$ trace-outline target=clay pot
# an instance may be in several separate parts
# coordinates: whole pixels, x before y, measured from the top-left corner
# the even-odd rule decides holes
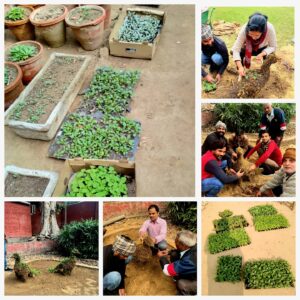
[[[33,10],[33,8],[23,6],[24,10],[26,10],[26,14],[27,16],[23,19],[14,21],[5,19],[5,23],[6,27],[10,30],[17,39],[21,41],[26,40],[35,40],[34,27],[30,22],[29,20],[29,16]]]
[[[14,62],[18,65],[19,65],[22,70],[23,74],[22,80],[24,84],[28,84],[34,77],[39,71],[42,67],[42,63],[43,47],[39,42],[33,41],[23,41],[21,42],[15,43],[10,46],[6,51],[6,60],[9,60],[9,56],[10,50],[13,47],[17,45],[32,45],[38,48],[38,52],[35,56],[23,61],[18,62]]]
[[[11,68],[15,69],[16,73],[16,77],[6,86],[5,87],[5,109],[6,109],[18,98],[19,94],[23,91],[24,87],[23,83],[22,82],[22,71],[20,67],[15,63],[9,62],[5,62],[5,67],[7,68]]]
[[[105,9],[105,12],[106,16],[104,22],[104,30],[105,30],[110,27],[111,21],[111,5],[101,4],[100,6]]]
[[[104,30],[105,11],[102,7],[94,5],[86,5],[84,6],[76,7],[69,12],[66,17],[66,22],[70,28],[72,28],[73,33],[75,37],[79,42],[84,49],[90,51],[99,48],[102,42]],[[79,23],[77,21],[83,11],[84,12],[83,8],[87,8],[99,12],[100,15],[96,17],[92,20],[83,21]]]
[[[66,28],[64,20],[66,15],[68,11],[66,7],[62,5],[45,5],[35,10],[31,13],[30,18],[31,23],[35,26],[35,33],[38,38],[42,39],[51,47],[55,48],[63,46],[66,40]],[[60,15],[52,18],[46,19],[41,18],[41,14],[47,14],[48,11],[50,16],[52,10],[57,8],[61,8],[64,12]]]

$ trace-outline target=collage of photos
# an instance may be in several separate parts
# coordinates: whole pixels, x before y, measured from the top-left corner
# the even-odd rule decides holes
[[[298,289],[297,243],[297,150],[299,143],[297,138],[299,106],[296,101],[300,91],[296,83],[298,65],[300,5],[296,0],[277,0],[271,3],[230,0],[122,2],[112,0],[102,5],[94,1],[63,1],[38,0],[31,4],[8,0],[1,4],[3,23],[2,73],[4,86],[2,116],[2,177],[0,209],[2,224],[0,232],[4,239],[1,262],[0,296],[4,299],[32,297],[55,299],[110,299],[116,297],[169,300],[179,296],[185,299],[225,297],[296,297]]]

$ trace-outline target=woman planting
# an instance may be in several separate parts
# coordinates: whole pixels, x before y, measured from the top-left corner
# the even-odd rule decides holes
[[[243,26],[240,31],[232,49],[233,55],[233,59],[235,62],[240,76],[245,76],[245,68],[249,69],[251,65],[251,57],[255,56],[257,61],[262,62],[265,58],[276,50],[277,44],[276,37],[276,33],[274,28],[272,24],[268,22],[268,17],[260,13],[255,13],[249,17],[248,23]]]

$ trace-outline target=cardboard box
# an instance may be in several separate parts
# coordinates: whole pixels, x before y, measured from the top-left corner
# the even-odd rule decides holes
[[[135,161],[119,160],[121,161],[115,160],[88,159],[77,158],[75,159],[70,159],[66,160],[63,168],[59,175],[59,179],[53,194],[54,197],[60,197],[64,196],[67,190],[68,186],[69,180],[73,174],[83,169],[87,169],[93,166],[112,166],[119,174],[131,176],[135,180]]]
[[[135,58],[148,59],[152,59],[156,50],[157,45],[165,22],[165,12],[157,10],[141,8],[129,8],[121,14],[112,31],[110,35],[109,40],[110,55],[117,56]],[[155,38],[153,43],[144,42],[140,43],[129,42],[119,41],[118,38],[119,31],[123,23],[126,16],[129,11],[136,12],[134,13],[145,15],[153,15],[162,20],[162,26],[161,30]]]

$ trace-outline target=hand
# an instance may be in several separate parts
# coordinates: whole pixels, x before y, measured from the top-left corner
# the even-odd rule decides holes
[[[256,194],[256,197],[261,197],[262,194],[259,190]]]
[[[221,75],[219,74],[217,74],[215,79],[217,84],[218,83],[219,83],[221,79]]]
[[[236,174],[238,178],[241,178],[244,174],[245,173],[241,171],[243,170],[239,170]]]
[[[262,63],[263,63],[263,59],[266,54],[265,52],[261,52],[260,54],[255,57],[256,60]]]
[[[238,69],[239,76],[243,77],[247,75],[246,74],[245,70],[243,66],[240,66]]]
[[[236,175],[238,173],[233,169],[232,168],[228,171],[230,171],[230,173]]]
[[[249,168],[249,170],[250,172],[255,170],[256,169],[256,165],[255,164],[251,164]]]
[[[216,82],[215,81],[215,79],[211,76],[213,75],[207,74],[204,78],[207,82],[212,83]]]
[[[157,256],[159,257],[166,256],[168,255],[168,250],[160,250],[157,252]]]
[[[119,295],[122,296],[126,296],[125,289],[119,289]]]
[[[237,153],[236,152],[232,152],[231,156],[232,154],[232,157],[237,158]]]

